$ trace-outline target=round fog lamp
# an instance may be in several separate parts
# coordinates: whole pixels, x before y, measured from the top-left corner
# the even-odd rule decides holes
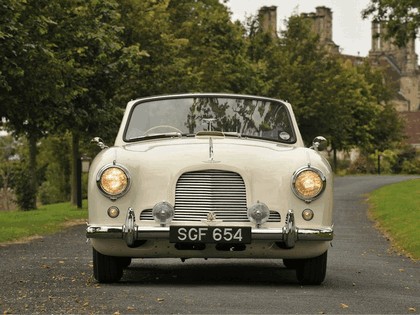
[[[314,216],[314,212],[310,209],[305,209],[304,211],[303,209],[302,216],[304,220],[308,221],[312,220]]]
[[[169,203],[165,201],[164,202],[160,202],[155,205],[152,210],[152,214],[156,222],[162,225],[165,225],[171,222],[174,216],[174,207]]]
[[[254,223],[258,225],[264,224],[264,223],[268,221],[270,213],[268,206],[263,203],[259,202],[257,202],[257,203],[250,207],[247,212],[249,220]]]
[[[110,206],[112,207],[109,207],[107,212],[109,217],[114,218],[118,217],[120,212],[118,208],[119,207],[114,206]]]

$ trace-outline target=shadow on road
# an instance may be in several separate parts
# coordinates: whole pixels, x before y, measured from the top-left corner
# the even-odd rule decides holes
[[[226,260],[208,260],[194,259],[188,260],[183,263],[179,260],[171,259],[171,262],[166,261],[164,263],[156,262],[151,262],[147,260],[134,260],[131,266],[124,271],[124,275],[121,283],[168,285],[186,284],[191,285],[221,285],[225,284],[234,285],[241,285],[245,284],[252,285],[299,285],[296,279],[295,271],[285,268],[280,259],[278,262],[271,260],[247,260],[243,261],[239,260],[232,261]]]

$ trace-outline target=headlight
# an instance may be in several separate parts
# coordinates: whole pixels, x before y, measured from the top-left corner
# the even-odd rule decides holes
[[[120,165],[107,165],[98,172],[97,179],[97,183],[99,188],[105,195],[111,199],[116,199],[124,195],[128,190],[130,186],[130,179],[129,174],[127,169]]]
[[[292,179],[292,189],[296,196],[302,200],[306,202],[310,202],[314,200],[319,197],[324,190],[326,185],[326,179],[320,170],[313,168],[308,166],[300,169],[295,172]]]

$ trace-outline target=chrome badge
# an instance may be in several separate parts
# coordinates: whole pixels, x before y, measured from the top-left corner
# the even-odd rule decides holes
[[[212,211],[210,211],[207,215],[207,220],[210,221],[214,221],[218,218],[216,218],[216,213]]]

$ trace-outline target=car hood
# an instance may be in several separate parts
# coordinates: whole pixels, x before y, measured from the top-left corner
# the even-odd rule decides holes
[[[302,201],[293,196],[291,189],[291,181],[294,173],[299,169],[310,165],[319,169],[326,176],[327,181],[331,183],[332,174],[328,164],[318,153],[311,149],[281,144],[273,142],[239,138],[176,138],[150,141],[145,141],[102,150],[94,160],[90,168],[89,193],[92,200],[101,200],[103,207],[109,206],[108,199],[100,194],[95,178],[105,166],[114,164],[121,165],[128,170],[131,181],[131,187],[127,195],[118,200],[119,207],[126,209],[130,207],[137,209],[150,209],[159,201],[165,200],[174,205],[176,186],[179,179],[183,174],[190,172],[213,170],[235,172],[241,176],[245,184],[247,192],[247,204],[251,205],[258,201],[265,202],[272,210],[281,207],[287,209],[294,209],[301,206]],[[322,203],[322,198],[318,198],[312,205]],[[326,190],[331,190],[333,185],[329,184]]]
[[[325,164],[319,154],[310,149],[267,141],[239,138],[225,138],[210,137],[206,138],[177,138],[138,142],[120,147],[113,147],[101,152],[101,163],[118,163],[130,168],[146,170],[154,172],[177,173],[181,174],[187,171],[206,169],[222,169],[234,171],[241,173],[255,171],[271,174],[276,173],[284,175],[290,175],[298,168],[309,164],[325,168]]]

